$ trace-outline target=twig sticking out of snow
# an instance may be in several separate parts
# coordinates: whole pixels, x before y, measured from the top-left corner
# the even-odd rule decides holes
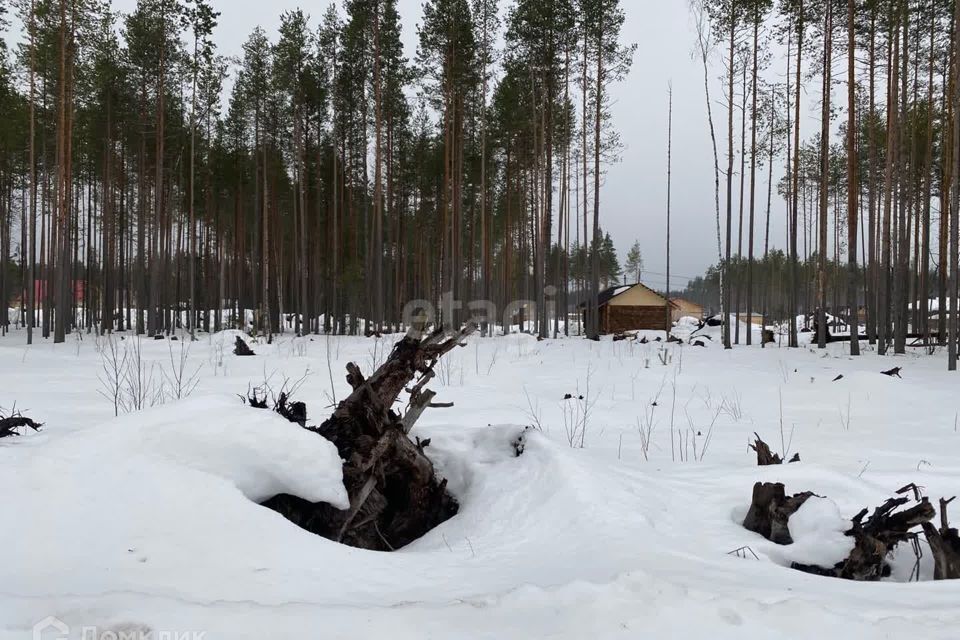
[[[734,555],[739,558],[747,559],[747,553],[749,553],[754,559],[759,560],[759,558],[752,548],[748,546],[742,546],[727,553],[727,555]]]

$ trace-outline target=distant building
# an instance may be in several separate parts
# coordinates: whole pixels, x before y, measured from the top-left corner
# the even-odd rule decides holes
[[[645,285],[638,283],[633,285],[624,285],[611,287],[599,293],[600,334],[609,334],[637,330],[655,330],[668,331],[670,324],[667,318],[667,299]],[[582,314],[586,312],[586,303],[582,303],[580,307]]]
[[[702,320],[704,315],[704,311],[703,306],[691,301],[681,298],[674,298],[670,300],[673,305],[672,314],[672,320],[675,322],[682,317],[691,317]]]
[[[72,280],[73,296],[73,301],[76,305],[85,302],[85,284],[83,280]],[[48,283],[44,280],[38,279],[34,281],[34,290],[35,300],[38,306],[46,297],[48,289]],[[55,286],[49,289],[51,297],[55,292]]]

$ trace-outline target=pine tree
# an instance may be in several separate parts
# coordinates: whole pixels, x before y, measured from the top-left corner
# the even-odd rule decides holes
[[[624,282],[629,284],[631,279],[635,283],[642,282],[642,272],[644,268],[644,264],[639,241],[635,241],[631,247],[627,254],[625,266],[625,275]]]

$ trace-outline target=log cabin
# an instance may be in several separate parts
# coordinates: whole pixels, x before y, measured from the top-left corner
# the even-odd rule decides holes
[[[631,285],[622,285],[610,287],[599,293],[600,334],[613,334],[626,331],[643,330],[651,330],[668,331],[670,327],[667,311],[668,302],[666,298],[642,283],[638,283]],[[580,306],[582,314],[586,312],[586,303],[582,303]]]

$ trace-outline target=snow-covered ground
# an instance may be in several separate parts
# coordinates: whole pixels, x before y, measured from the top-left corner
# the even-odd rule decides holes
[[[41,432],[0,440],[0,483],[4,495],[0,532],[0,638],[31,638],[38,621],[51,623],[37,637],[54,638],[66,624],[68,636],[114,638],[152,629],[153,638],[205,633],[204,638],[698,638],[746,640],[780,638],[957,638],[960,583],[933,582],[929,553],[922,562],[920,583],[906,582],[915,561],[909,547],[900,549],[890,582],[867,584],[817,577],[788,569],[790,561],[833,563],[849,550],[844,522],[863,507],[877,505],[909,481],[921,485],[932,499],[960,494],[957,376],[946,373],[944,354],[849,358],[842,342],[825,351],[754,346],[725,351],[714,340],[703,347],[571,339],[541,341],[523,335],[471,340],[442,361],[432,387],[455,408],[428,410],[415,429],[461,503],[461,513],[410,546],[391,555],[350,549],[304,532],[255,502],[282,491],[342,505],[345,498],[336,451],[328,442],[268,412],[247,408],[237,396],[268,379],[275,390],[305,378],[296,396],[309,404],[311,423],[318,423],[349,390],[342,372],[350,359],[367,372],[385,359],[393,340],[318,336],[254,345],[256,358],[232,356],[233,332],[203,337],[191,346],[182,369],[200,381],[190,397],[175,401],[175,370],[187,341],[141,341],[145,409],[115,417],[102,360],[108,345],[89,336],[55,346],[42,340],[28,349],[22,331],[0,339],[0,408],[17,408],[46,424]],[[790,521],[795,544],[781,548],[740,527],[755,480],[783,481],[788,492],[810,490],[826,498],[810,500]],[[756,431],[779,453],[801,452],[802,463],[759,469],[746,442]],[[524,455],[515,458],[511,440],[530,424]],[[891,366],[903,366],[903,380],[878,374]],[[135,340],[115,341],[118,354],[131,353]]]

